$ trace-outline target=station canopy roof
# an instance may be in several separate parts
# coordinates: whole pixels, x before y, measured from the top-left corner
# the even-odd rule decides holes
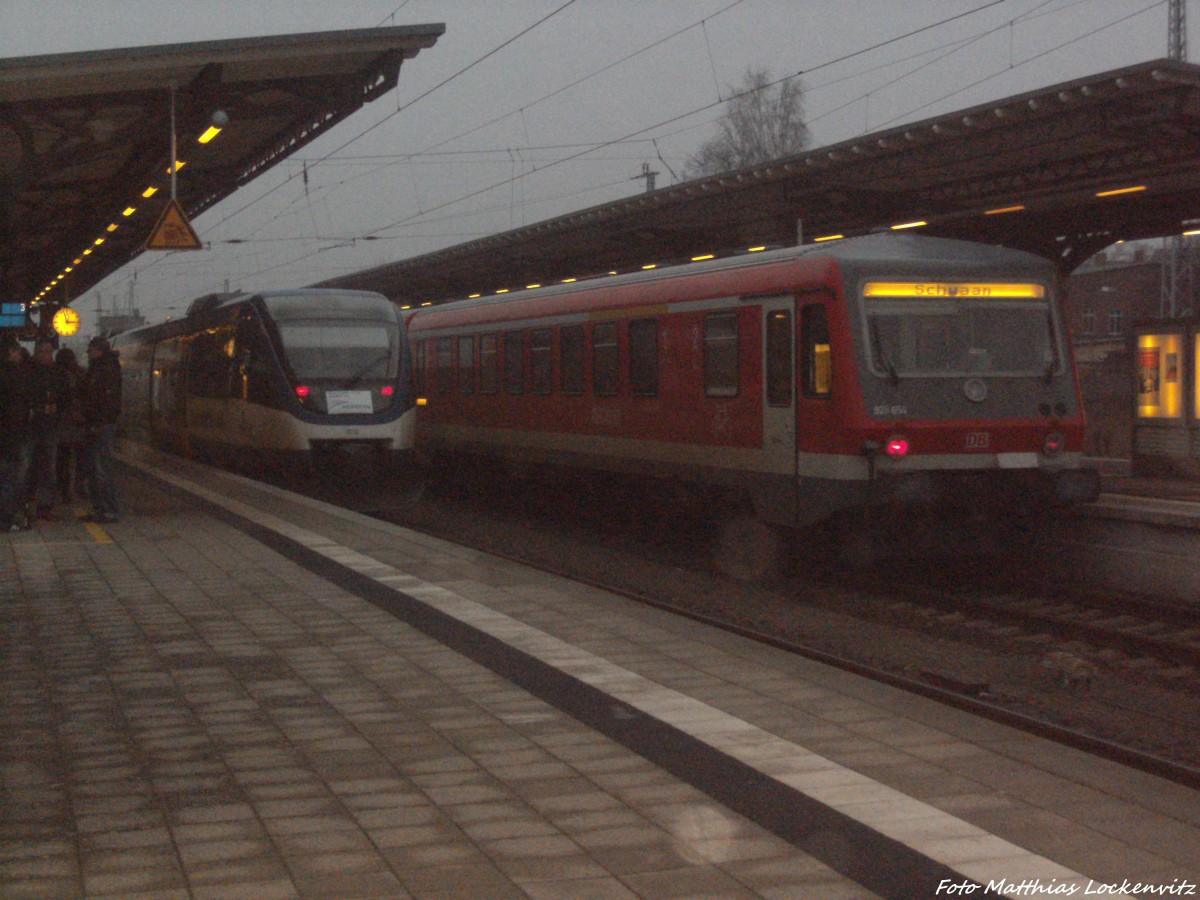
[[[177,198],[187,217],[193,218],[396,85],[402,62],[433,46],[446,29],[442,23],[266,37],[0,59],[0,295],[5,301],[67,303],[139,253],[170,197],[171,105],[174,85],[177,158],[185,164],[177,180]],[[221,133],[204,145],[197,141],[213,124],[218,111],[229,119]]]
[[[789,245],[837,235],[852,236],[922,221],[914,231],[1021,248],[1054,260],[1065,274],[1114,241],[1179,234],[1200,212],[1200,66],[1160,60],[1108,72],[832,145],[718,176],[690,181],[333,280],[325,284],[376,290],[405,303],[435,302],[575,277],[688,260],[702,254],[727,255],[763,245]]]

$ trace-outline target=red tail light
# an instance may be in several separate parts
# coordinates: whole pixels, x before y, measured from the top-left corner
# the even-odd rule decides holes
[[[888,440],[884,450],[891,459],[900,460],[906,457],[909,451],[910,447],[908,440],[901,436],[894,436]]]
[[[309,387],[305,385],[297,385],[295,388],[295,393],[298,398],[302,400],[306,399],[310,393]]]
[[[381,388],[381,392],[382,396],[387,397],[391,397],[394,393],[394,387],[390,385],[386,385]]]
[[[1063,435],[1059,433],[1050,433],[1045,437],[1043,445],[1043,453],[1049,456],[1055,456],[1063,450],[1065,445],[1065,441]]]

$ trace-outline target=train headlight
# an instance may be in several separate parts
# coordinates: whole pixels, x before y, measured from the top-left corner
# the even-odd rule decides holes
[[[1045,455],[1050,456],[1056,456],[1063,450],[1065,443],[1063,435],[1055,432],[1046,435],[1043,444],[1042,450]]]
[[[910,448],[908,439],[902,436],[896,436],[890,437],[885,446],[885,451],[888,457],[894,460],[902,460],[908,455]]]

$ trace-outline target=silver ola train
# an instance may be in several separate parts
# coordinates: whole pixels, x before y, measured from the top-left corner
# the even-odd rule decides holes
[[[397,467],[413,446],[414,404],[405,326],[396,306],[380,293],[346,290],[298,289],[254,293],[212,294],[194,300],[183,318],[118,334],[111,342],[121,355],[125,394],[122,423],[126,432],[172,450],[226,464],[311,465],[340,448],[354,445],[372,450],[381,466]]]

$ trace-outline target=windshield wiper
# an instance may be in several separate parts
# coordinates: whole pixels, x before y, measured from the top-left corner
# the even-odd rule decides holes
[[[349,389],[358,385],[369,373],[375,366],[382,362],[386,362],[390,355],[390,352],[385,352],[372,358],[354,374],[342,385],[342,389]]]
[[[1044,379],[1046,384],[1052,383],[1057,364],[1057,359],[1059,351],[1059,346],[1053,320],[1047,312],[1047,319],[1048,333],[1050,345],[1050,359],[1044,374]]]
[[[900,378],[895,365],[883,349],[876,322],[872,321],[870,327],[872,346],[877,362],[884,367],[889,377],[890,384],[894,387],[899,384]]]

